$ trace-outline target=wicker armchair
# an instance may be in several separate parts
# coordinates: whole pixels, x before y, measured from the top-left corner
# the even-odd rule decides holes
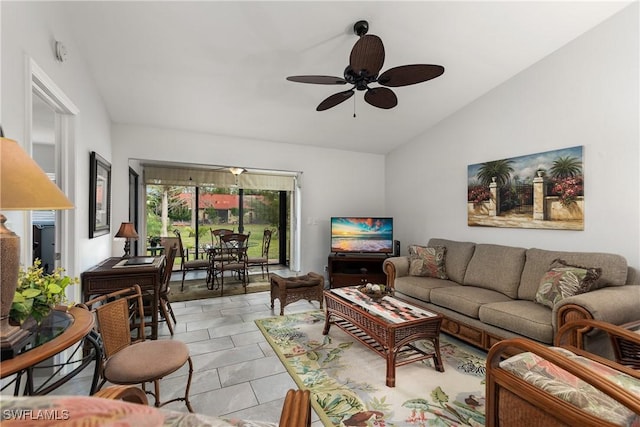
[[[631,331],[636,330],[640,331],[640,321],[620,326],[601,321],[589,319],[578,319],[566,324],[556,333],[555,346],[565,346],[570,345],[579,349],[584,349],[584,336],[591,333],[604,333],[608,336],[613,352],[614,357],[617,363],[640,371],[640,333]]]
[[[103,355],[100,368],[101,380],[98,390],[108,381],[113,384],[126,385],[141,384],[143,391],[154,396],[156,408],[175,401],[184,401],[189,411],[193,412],[189,399],[189,393],[193,371],[193,364],[186,344],[180,341],[166,340],[145,340],[144,304],[140,287],[136,286],[104,295],[79,305],[95,313],[97,329],[103,343]],[[184,397],[180,397],[164,402],[160,401],[160,379],[178,370],[188,362],[189,372]],[[149,382],[154,383],[154,392],[147,391],[145,385]]]
[[[640,399],[637,394],[640,387],[640,372],[571,346],[553,349],[523,338],[501,340],[490,349],[487,359],[486,392],[486,427],[567,427],[571,426],[592,427],[611,427],[636,422],[628,419],[635,417],[640,421]],[[625,419],[622,423],[614,422],[614,415],[616,420]]]
[[[286,395],[279,422],[279,427],[310,427],[311,423],[310,390],[299,390],[289,389]]]

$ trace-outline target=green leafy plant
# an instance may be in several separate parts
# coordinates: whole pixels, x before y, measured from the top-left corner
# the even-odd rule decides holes
[[[65,291],[68,286],[79,282],[78,278],[72,278],[63,274],[65,270],[62,268],[56,268],[52,274],[46,274],[41,266],[41,261],[37,258],[33,265],[29,266],[26,270],[21,267],[18,276],[18,282],[13,301],[10,313],[10,318],[14,321],[22,324],[25,320],[31,316],[39,324],[46,317],[55,306],[67,301]]]

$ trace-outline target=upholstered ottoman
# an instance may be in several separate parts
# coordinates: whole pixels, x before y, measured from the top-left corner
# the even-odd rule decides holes
[[[274,299],[280,299],[280,315],[283,315],[285,306],[298,300],[303,299],[319,301],[321,310],[323,307],[323,300],[324,278],[322,275],[312,272],[305,275],[296,277],[282,277],[276,274],[272,273],[270,278],[271,290],[271,308],[274,309]]]

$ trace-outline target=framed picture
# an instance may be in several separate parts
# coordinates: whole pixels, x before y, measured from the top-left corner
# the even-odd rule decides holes
[[[576,146],[550,151],[470,165],[467,172],[468,187],[467,200],[468,226],[473,226],[570,230],[584,230],[584,200],[583,146]]]
[[[89,206],[89,238],[93,238],[102,235],[110,233],[111,194],[111,165],[104,159],[95,152],[91,152],[90,157],[90,183]]]

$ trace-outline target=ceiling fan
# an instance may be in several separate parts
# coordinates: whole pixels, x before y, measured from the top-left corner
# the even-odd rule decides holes
[[[400,87],[420,83],[438,77],[444,73],[444,67],[438,65],[416,64],[400,66],[389,69],[380,74],[384,61],[385,53],[382,41],[377,35],[367,35],[369,25],[367,21],[362,20],[355,23],[353,32],[360,37],[352,49],[348,66],[344,69],[344,78],[321,75],[310,75],[290,76],[285,79],[293,82],[332,85],[343,85],[348,83],[354,85],[351,89],[331,95],[317,106],[316,111],[323,111],[333,107],[345,101],[353,96],[355,90],[366,91],[364,98],[366,102],[373,106],[384,109],[390,109],[396,106],[398,102],[395,93],[387,87]],[[368,84],[377,83],[385,87],[376,87],[370,88]]]

